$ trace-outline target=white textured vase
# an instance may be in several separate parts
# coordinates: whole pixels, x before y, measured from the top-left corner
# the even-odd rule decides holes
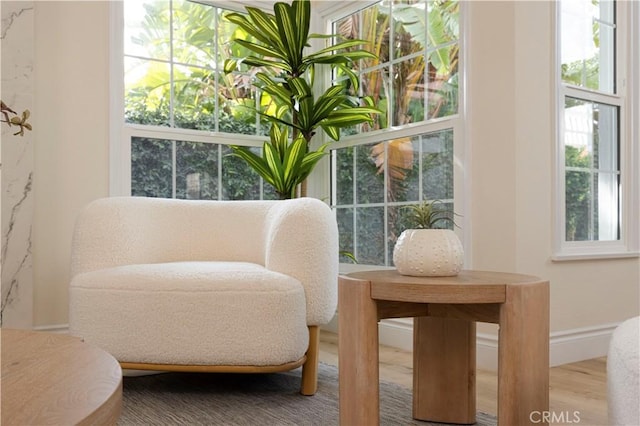
[[[398,272],[403,275],[416,276],[456,276],[463,267],[463,249],[460,240],[452,230],[440,229],[409,229],[402,232],[395,245],[393,255],[393,260]]]

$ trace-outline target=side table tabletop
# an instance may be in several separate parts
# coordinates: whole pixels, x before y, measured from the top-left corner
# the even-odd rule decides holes
[[[117,361],[111,355],[97,347],[69,335],[3,328],[0,333],[2,355],[1,362],[1,425],[115,425],[120,415],[122,407],[122,371]]]
[[[549,411],[549,282],[536,277],[517,274],[466,270],[453,277],[415,277],[399,275],[396,270],[375,270],[339,276],[339,294],[338,323],[340,425],[379,425],[379,384],[378,321],[385,318],[414,317],[413,370],[413,417],[420,420],[447,423],[474,424],[476,415],[476,321],[498,324],[498,425],[542,424],[540,414]]]

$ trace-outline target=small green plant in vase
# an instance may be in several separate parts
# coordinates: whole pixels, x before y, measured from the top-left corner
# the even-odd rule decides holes
[[[406,206],[405,209],[409,211],[408,218],[414,229],[449,229],[449,225],[457,226],[454,220],[455,214],[451,209],[447,208],[441,200],[436,200],[432,201],[424,201],[419,204]]]
[[[412,228],[404,230],[396,242],[393,254],[394,263],[399,273],[403,275],[418,276],[456,276],[462,268],[464,259],[462,244],[457,236],[449,226],[456,225],[454,219],[455,213],[444,205],[439,199],[434,201],[425,201],[419,204],[405,207],[409,212],[409,218]]]

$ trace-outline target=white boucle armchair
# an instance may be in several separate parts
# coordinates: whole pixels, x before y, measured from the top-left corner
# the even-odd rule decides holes
[[[302,394],[311,395],[316,392],[319,336],[319,326],[328,323],[334,315],[337,303],[338,247],[337,225],[331,209],[319,200],[308,198],[280,201],[195,201],[114,196],[92,202],[79,214],[73,236],[69,320],[71,333],[108,351],[127,369],[216,372],[272,372],[289,370],[302,366]]]
[[[612,426],[640,426],[640,315],[626,320],[616,327],[610,340],[607,361],[607,376],[608,424]]]

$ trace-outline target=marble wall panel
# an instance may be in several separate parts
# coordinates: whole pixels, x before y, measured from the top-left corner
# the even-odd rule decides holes
[[[10,127],[2,122],[1,143],[1,175],[0,179],[1,197],[1,225],[2,235],[1,258],[1,303],[0,324],[4,327],[31,328],[33,321],[33,278],[31,240],[34,199],[32,185],[34,164],[33,151],[34,132],[27,131],[23,136],[13,134],[20,129],[14,126]],[[34,1],[1,1],[0,6],[1,24],[0,28],[1,92],[2,100],[18,113],[33,107],[34,28]],[[28,121],[37,128],[33,116]]]

